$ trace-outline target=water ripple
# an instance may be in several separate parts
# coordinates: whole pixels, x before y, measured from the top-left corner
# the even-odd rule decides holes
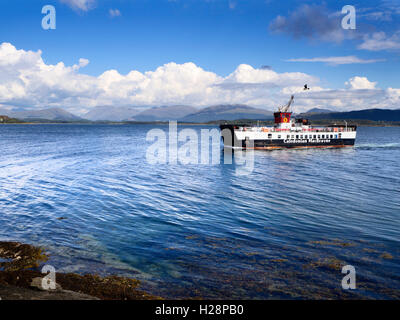
[[[281,150],[254,153],[254,172],[248,176],[236,176],[235,165],[151,165],[147,163],[145,135],[152,126],[62,125],[0,126],[0,180],[0,239],[18,240],[45,246],[52,255],[51,262],[61,271],[115,273],[142,279],[149,290],[171,298],[199,294],[204,297],[253,298],[280,297],[293,298],[336,287],[341,273],[329,268],[336,263],[352,263],[361,269],[362,282],[368,285],[360,296],[388,297],[388,291],[381,288],[393,288],[392,297],[397,294],[400,287],[399,249],[400,229],[400,143],[400,128],[359,128],[357,147],[341,150]],[[341,294],[325,290],[325,297],[334,298]]]

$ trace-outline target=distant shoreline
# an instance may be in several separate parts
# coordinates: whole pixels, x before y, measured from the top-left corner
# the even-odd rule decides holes
[[[21,121],[16,122],[10,122],[0,123],[0,125],[44,125],[42,124],[50,125],[169,125],[169,122],[144,122],[122,121],[89,121],[85,122],[75,121],[27,121],[28,122]],[[387,122],[385,121],[359,120],[346,120],[349,125],[356,125],[362,127],[400,127],[400,121]],[[234,124],[239,124],[256,125],[258,120],[243,120],[225,121],[216,121],[200,123],[190,122],[177,122],[178,125],[183,126],[218,126],[223,123]],[[321,125],[342,124],[345,120],[318,120],[311,122],[311,125]],[[269,126],[273,125],[273,121],[259,121],[259,125]]]

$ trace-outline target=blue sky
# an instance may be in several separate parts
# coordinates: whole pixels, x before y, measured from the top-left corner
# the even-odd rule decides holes
[[[350,79],[356,77],[364,78],[377,83],[375,89],[399,88],[400,38],[400,13],[398,1],[383,0],[341,1],[321,1],[233,0],[64,0],[58,1],[24,0],[2,0],[0,4],[0,41],[12,44],[16,49],[40,51],[45,64],[54,65],[61,61],[67,66],[72,66],[81,58],[89,59],[90,63],[77,72],[97,78],[106,71],[114,69],[124,76],[134,69],[140,72],[152,71],[170,62],[181,64],[191,62],[203,70],[211,72],[221,77],[228,77],[241,64],[249,65],[256,69],[266,65],[279,74],[300,72],[319,78],[318,86],[332,90],[343,89]],[[342,29],[339,24],[343,16],[340,12],[343,6],[350,4],[357,8],[357,27],[355,31]],[[41,8],[46,4],[55,5],[57,24],[56,30],[43,30],[41,26]],[[350,56],[365,63],[332,64],[312,61],[335,57],[341,58]],[[12,105],[12,101],[2,98],[2,103]],[[110,10],[118,10],[119,15],[111,16]],[[284,24],[276,22],[279,16],[284,19]],[[312,59],[308,62],[292,60]],[[23,98],[19,103],[28,103]]]

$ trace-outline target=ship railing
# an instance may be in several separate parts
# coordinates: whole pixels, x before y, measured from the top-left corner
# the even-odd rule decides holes
[[[304,128],[294,127],[296,128],[285,129],[266,127],[239,127],[238,131],[260,132],[322,132],[320,133],[327,132],[352,132],[356,131],[355,128],[351,127],[346,128],[342,127],[334,127],[324,128],[320,127]]]

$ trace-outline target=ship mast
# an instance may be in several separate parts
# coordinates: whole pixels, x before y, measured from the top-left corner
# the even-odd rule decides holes
[[[294,95],[292,95],[291,98],[287,104],[278,108],[278,112],[274,113],[275,122],[276,126],[279,126],[279,128],[286,128],[286,129],[290,128],[290,126],[291,120],[290,122],[291,114],[290,107],[291,107],[294,101]]]
[[[287,104],[278,108],[279,112],[286,113],[287,113],[294,101],[294,95],[292,95],[291,98]]]

